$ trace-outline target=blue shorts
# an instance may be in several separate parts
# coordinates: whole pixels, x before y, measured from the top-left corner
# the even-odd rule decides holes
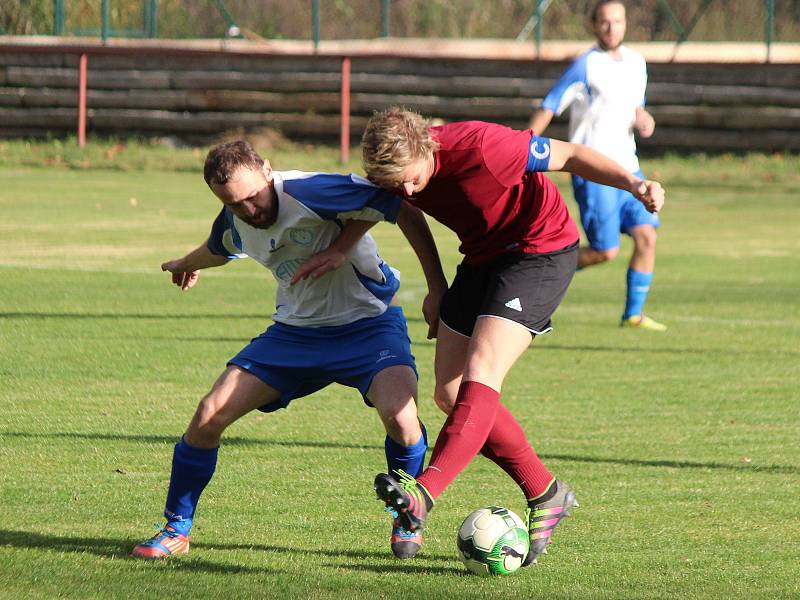
[[[631,228],[641,225],[651,225],[657,228],[661,224],[658,215],[651,213],[630,193],[616,188],[595,183],[573,175],[572,180],[575,197],[580,209],[581,223],[591,248],[602,251],[620,247],[620,233],[630,234]],[[637,171],[636,175],[643,178],[642,171]]]
[[[382,370],[395,365],[408,365],[416,373],[415,360],[411,353],[406,321],[400,306],[391,306],[379,317],[361,319],[347,325],[312,328],[293,326],[277,323],[273,324],[227,363],[246,370],[280,392],[281,396],[278,400],[258,408],[264,413],[287,407],[293,399],[311,394],[334,382],[358,389],[367,404],[373,406],[365,396],[373,379]]]

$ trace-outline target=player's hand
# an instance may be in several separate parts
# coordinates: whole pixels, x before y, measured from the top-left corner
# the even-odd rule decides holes
[[[177,259],[162,263],[161,267],[162,271],[167,271],[171,273],[172,282],[183,290],[187,290],[193,287],[196,283],[200,274],[196,271],[186,271],[183,259]]]
[[[341,267],[346,260],[346,255],[338,250],[328,248],[312,256],[301,265],[297,270],[291,280],[290,285],[294,284],[309,277],[314,279],[318,279],[324,275]]]
[[[440,307],[443,295],[443,293],[429,292],[423,300],[422,310],[424,318],[428,326],[427,339],[433,339],[437,337],[438,332]]]
[[[642,138],[648,138],[653,135],[655,128],[655,121],[651,114],[646,109],[641,108],[636,111],[634,126]]]
[[[665,199],[665,192],[660,183],[655,181],[645,180],[636,185],[633,191],[634,196],[641,202],[650,213],[658,213],[663,207]]]

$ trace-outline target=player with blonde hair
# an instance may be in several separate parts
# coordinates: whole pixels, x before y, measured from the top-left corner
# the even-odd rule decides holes
[[[519,131],[491,123],[469,121],[433,127],[418,114],[398,107],[374,114],[363,135],[363,162],[368,178],[388,190],[404,195],[407,201],[456,232],[464,259],[440,303],[435,360],[435,402],[448,416],[438,436],[429,465],[418,478],[381,473],[375,479],[376,492],[400,523],[409,530],[421,530],[435,500],[479,451],[497,464],[521,487],[528,504],[527,517],[531,546],[524,564],[532,563],[545,551],[555,527],[577,503],[569,485],[557,479],[539,459],[512,413],[500,403],[501,388],[507,373],[535,338],[551,330],[551,316],[564,296],[577,266],[579,234],[557,188],[543,173],[559,169],[632,192],[648,211],[657,212],[663,206],[664,192],[657,182],[643,180],[589,147],[533,136],[531,130]]]

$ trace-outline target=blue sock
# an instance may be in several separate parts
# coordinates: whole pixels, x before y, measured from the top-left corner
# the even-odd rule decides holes
[[[164,514],[170,526],[180,533],[187,534],[191,528],[195,510],[201,494],[211,479],[215,470],[219,448],[205,449],[192,447],[181,438],[174,448],[171,475]]]
[[[627,272],[627,293],[625,311],[623,315],[623,320],[633,316],[641,315],[649,290],[650,284],[653,278],[653,273],[646,273],[633,270],[630,267]]]
[[[427,449],[427,433],[424,426],[421,422],[422,436],[418,442],[409,446],[403,446],[394,441],[387,434],[385,442],[385,449],[387,464],[390,474],[396,477],[396,471],[400,469],[415,477],[421,474]]]

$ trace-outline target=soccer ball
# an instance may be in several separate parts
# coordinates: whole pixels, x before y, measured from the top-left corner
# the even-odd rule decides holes
[[[462,562],[470,572],[481,575],[508,575],[519,569],[529,550],[529,534],[526,526],[519,516],[504,507],[492,506],[478,509],[468,515],[459,529],[457,543]]]

